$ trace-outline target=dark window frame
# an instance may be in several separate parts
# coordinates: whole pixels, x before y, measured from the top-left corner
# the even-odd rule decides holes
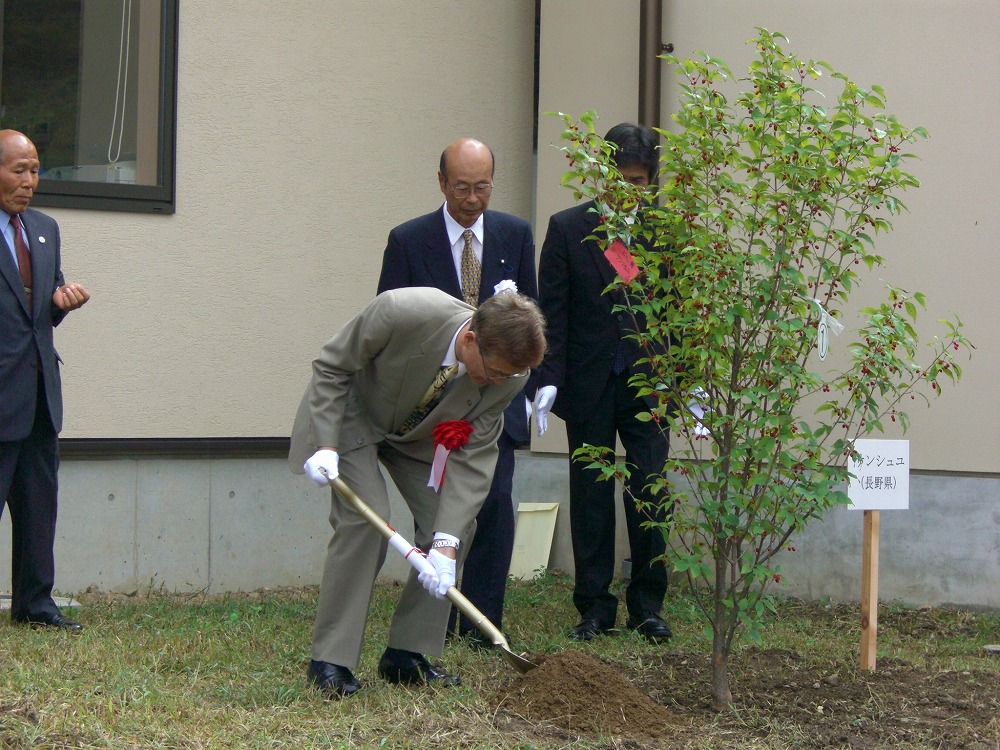
[[[160,185],[144,185],[46,179],[42,177],[32,201],[32,206],[170,214],[175,213],[176,149],[176,112],[178,28],[179,0],[162,0],[161,16],[160,66],[157,159],[157,173]]]

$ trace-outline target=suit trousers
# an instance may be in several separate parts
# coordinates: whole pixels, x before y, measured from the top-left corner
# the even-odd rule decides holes
[[[498,628],[502,629],[503,605],[513,549],[515,525],[512,494],[515,463],[515,441],[504,431],[498,439],[498,458],[490,490],[476,520],[476,530],[466,553],[460,590],[480,612]],[[475,625],[461,614],[459,634],[477,632]],[[448,631],[453,632],[458,613],[454,608],[449,621]]]
[[[330,522],[334,532],[328,545],[313,635],[312,658],[354,669],[359,663],[375,580],[387,553],[387,539],[332,490]],[[436,492],[427,485],[430,465],[408,458],[387,443],[367,446],[341,454],[339,464],[340,478],[380,516],[390,522],[390,501],[379,463],[385,467],[413,514],[415,529],[413,544],[426,549],[432,538],[438,500]],[[388,636],[388,646],[435,656],[442,654],[450,606],[449,600],[433,598],[419,583],[416,571],[411,569],[394,612]]]
[[[6,503],[10,513],[12,529],[12,597],[11,617],[16,620],[43,618],[60,613],[51,596],[55,576],[54,551],[57,510],[58,480],[58,438],[50,418],[43,385],[39,383],[34,423],[29,435],[21,441],[0,441],[0,513]]]
[[[639,512],[633,497],[647,502],[653,499],[644,487],[650,474],[660,474],[667,456],[668,441],[654,422],[639,422],[634,415],[648,408],[628,384],[628,373],[610,376],[587,420],[566,423],[570,454],[584,444],[614,447],[618,433],[631,471],[624,496],[624,509],[631,556],[631,577],[626,589],[625,600],[629,620],[638,621],[660,613],[667,586],[667,570],[662,560],[656,560],[665,550],[663,530],[641,527],[646,520],[665,521],[670,516],[665,512]],[[585,468],[585,463],[570,458],[570,509],[571,535],[575,566],[574,603],[582,618],[595,618],[602,627],[614,627],[618,601],[609,590],[614,575],[615,555],[615,482],[599,481],[597,472]]]

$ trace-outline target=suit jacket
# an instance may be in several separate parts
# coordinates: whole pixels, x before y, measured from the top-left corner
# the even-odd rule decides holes
[[[603,294],[604,289],[615,279],[615,272],[595,239],[586,238],[596,232],[598,216],[591,201],[554,214],[550,219],[539,261],[540,306],[546,318],[548,349],[537,380],[539,386],[554,385],[558,390],[553,412],[568,422],[579,421],[588,416],[610,376],[612,360],[619,341],[623,341],[626,362],[631,370],[641,351],[635,343],[622,337],[636,327],[628,315],[614,313],[612,309],[621,295]]]
[[[418,404],[438,370],[455,333],[473,315],[473,308],[437,289],[421,288],[396,289],[379,295],[327,343],[313,365],[313,378],[301,401],[292,434],[289,464],[294,473],[302,473],[305,460],[320,446],[335,446],[341,454],[387,440],[398,451],[430,468],[434,451],[432,428],[444,420],[468,420],[474,429],[466,445],[451,452],[445,481],[440,491],[435,529],[461,538],[466,534],[490,488],[497,455],[496,443],[502,428],[503,410],[522,387],[512,380],[478,386],[466,374],[454,380],[436,407],[411,431],[402,436],[395,434]],[[354,488],[363,498],[366,487]]]
[[[28,437],[35,419],[39,364],[42,369],[43,381],[52,422],[57,432],[61,430],[63,410],[58,355],[54,347],[53,330],[66,314],[52,303],[52,296],[56,288],[64,283],[61,267],[59,227],[53,218],[32,209],[26,209],[21,215],[32,258],[32,310],[28,309],[26,296],[18,269],[5,242],[0,254],[0,441],[17,441]]]
[[[443,214],[440,209],[403,223],[390,231],[384,254],[377,292],[411,286],[435,287],[459,299],[463,297],[455,266]],[[535,268],[535,254],[530,225],[522,219],[505,213],[487,210],[483,215],[484,229],[482,268],[479,303],[493,295],[495,285],[505,279],[514,280],[520,293],[535,299],[538,295]],[[517,444],[527,443],[530,439],[525,403],[522,398],[515,398],[505,413],[504,431]]]

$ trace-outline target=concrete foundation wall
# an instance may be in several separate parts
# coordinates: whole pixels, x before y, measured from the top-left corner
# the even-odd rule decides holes
[[[66,595],[92,588],[119,591],[206,591],[215,593],[273,587],[318,584],[329,533],[327,493],[301,477],[289,474],[283,459],[147,459],[67,460],[62,465],[57,548],[57,590]],[[1000,480],[994,477],[920,474],[912,475],[910,510],[881,512],[880,598],[916,605],[953,604],[1000,609]],[[860,598],[862,512],[838,508],[795,539],[796,552],[782,556],[782,582],[775,592],[811,599],[856,600]],[[515,485],[515,502],[560,502],[548,567],[572,573],[573,563],[569,534],[567,458],[523,452],[518,457]],[[6,512],[0,522],[0,591],[10,591],[10,524]],[[394,494],[391,523],[404,535],[412,539],[412,521],[399,495]],[[391,552],[382,575],[397,580],[407,575],[408,566]],[[628,555],[620,516],[618,547],[620,561]]]

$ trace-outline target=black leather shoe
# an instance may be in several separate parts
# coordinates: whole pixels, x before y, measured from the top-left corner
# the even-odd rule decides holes
[[[307,672],[309,679],[327,698],[336,699],[352,695],[361,689],[361,685],[348,668],[323,661],[311,660]]]
[[[657,615],[650,615],[640,620],[630,620],[628,624],[629,628],[634,630],[651,642],[656,643],[662,643],[668,641],[672,636],[672,632],[668,624]]]
[[[23,618],[17,618],[13,621],[28,625],[34,629],[51,628],[62,629],[75,634],[82,633],[84,629],[82,625],[65,617],[60,613],[52,615],[30,616]]]
[[[604,634],[612,630],[612,627],[604,627],[596,618],[583,618],[569,634],[570,639],[582,641],[589,641],[598,635]]]
[[[393,684],[420,685],[438,685],[446,687],[456,686],[462,684],[460,678],[434,666],[420,653],[400,649],[386,648],[378,664],[378,674],[384,679]]]

